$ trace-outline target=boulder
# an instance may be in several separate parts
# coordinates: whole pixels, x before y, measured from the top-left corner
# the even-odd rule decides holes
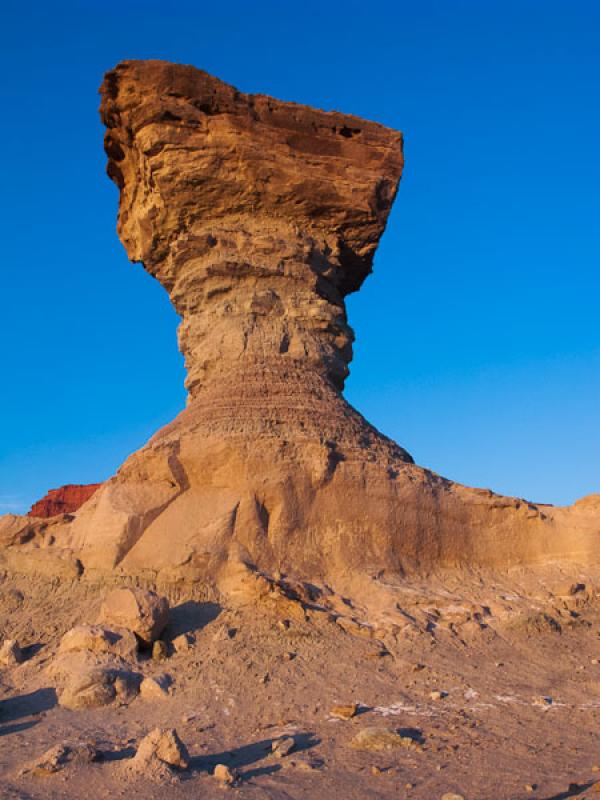
[[[114,673],[109,669],[101,667],[93,667],[88,669],[84,668],[70,675],[63,690],[59,695],[59,705],[75,710],[91,708],[107,705],[113,702],[116,696]]]
[[[184,633],[177,636],[173,639],[171,643],[175,652],[179,654],[187,652],[191,649],[194,643],[194,639],[189,633]]]
[[[131,766],[138,769],[143,770],[154,761],[158,761],[171,767],[186,769],[189,764],[189,754],[186,747],[179,737],[175,729],[162,729],[157,727],[150,732],[140,743]]]
[[[140,695],[144,700],[165,699],[168,695],[168,689],[170,682],[169,678],[166,676],[160,676],[156,677],[147,677],[142,680],[140,687]]]
[[[168,600],[152,591],[147,591],[136,588],[118,588],[110,592],[106,597],[101,607],[99,622],[127,629],[136,634],[143,643],[149,645],[158,638],[168,623],[169,615],[169,605]]]
[[[59,647],[59,653],[86,651],[99,654],[104,653],[115,655],[127,660],[135,659],[137,655],[138,643],[136,637],[131,631],[124,628],[109,629],[100,625],[79,625],[66,632],[61,640]]]

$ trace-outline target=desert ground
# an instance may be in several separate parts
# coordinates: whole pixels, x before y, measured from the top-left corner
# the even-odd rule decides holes
[[[226,608],[208,598],[171,597],[170,619],[161,639],[167,643],[166,659],[142,652],[123,666],[145,676],[167,677],[165,696],[137,697],[130,702],[73,710],[59,705],[61,687],[52,670],[61,636],[74,625],[95,623],[105,588],[81,583],[43,587],[26,579],[4,579],[1,589],[3,636],[20,641],[24,662],[2,667],[0,713],[2,798],[80,798],[93,787],[95,797],[143,796],[150,798],[222,797],[224,793],[257,798],[379,797],[434,798],[461,796],[469,800],[592,798],[600,764],[597,745],[600,698],[600,606],[596,592],[598,574],[583,569],[567,574],[546,568],[540,573],[532,570],[480,575],[434,575],[425,582],[390,587],[398,598],[398,616],[380,627],[347,599],[331,597],[329,608],[277,594],[252,607]],[[154,728],[174,728],[190,754],[188,768],[169,767],[163,772],[133,770],[128,767],[142,739]],[[92,745],[97,760],[67,763],[54,773],[35,768],[44,752],[59,744]],[[363,750],[354,739],[363,730],[401,734],[378,751],[368,735]],[[236,780],[230,787],[212,775],[217,764],[227,764]],[[292,751],[279,758],[271,749],[283,737],[293,738]],[[173,652],[172,639],[188,633],[188,652]],[[347,720],[335,717],[336,706],[355,706],[354,715]]]

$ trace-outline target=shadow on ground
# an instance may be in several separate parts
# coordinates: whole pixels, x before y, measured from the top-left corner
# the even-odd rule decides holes
[[[24,717],[32,716],[49,710],[57,704],[57,700],[56,691],[52,688],[43,688],[30,693],[13,697],[0,701],[0,720],[2,723],[13,722]],[[1,734],[4,729],[0,729]]]
[[[212,602],[201,603],[196,601],[188,601],[174,607],[170,610],[169,621],[165,634],[165,638],[173,638],[179,635],[187,633],[193,633],[199,630],[217,618],[222,609],[219,604]]]
[[[543,800],[568,800],[577,796],[582,792],[587,790],[594,785],[593,781],[580,784],[570,784],[569,788],[564,792],[546,798]]]
[[[232,750],[204,756],[195,756],[190,759],[190,768],[192,772],[212,772],[216,764],[226,764],[237,769],[251,766],[263,760],[272,753],[272,746],[279,736],[272,739],[264,739]],[[293,734],[295,745],[291,755],[307,750],[319,744],[320,740],[310,733]],[[269,764],[242,773],[242,778],[247,779],[273,773],[281,769],[280,764]]]

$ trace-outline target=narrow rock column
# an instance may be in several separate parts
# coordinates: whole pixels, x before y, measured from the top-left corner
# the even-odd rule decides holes
[[[118,230],[132,260],[139,261],[165,286],[182,321],[178,337],[188,371],[186,385],[192,399],[206,384],[236,372],[240,379],[271,375],[274,382],[300,370],[312,372],[337,389],[342,389],[352,355],[353,335],[346,318],[344,295],[359,288],[368,272],[401,176],[402,164],[402,134],[375,124],[337,113],[327,113],[261,96],[246,95],[195,68],[155,62],[124,62],[106,76],[102,91],[101,115],[108,129],[105,142],[109,174],[121,190]]]

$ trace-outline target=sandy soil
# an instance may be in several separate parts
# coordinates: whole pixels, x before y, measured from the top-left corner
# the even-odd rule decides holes
[[[61,635],[76,623],[94,622],[104,590],[79,582],[51,587],[23,579],[5,580],[0,587],[2,635],[18,638],[25,650],[26,662],[0,672],[0,797],[5,798],[80,798],[92,791],[94,797],[210,798],[229,793],[250,798],[439,798],[451,791],[469,800],[554,800],[595,796],[590,787],[600,776],[600,754],[597,743],[600,721],[600,602],[593,588],[599,577],[589,573],[566,576],[558,572],[488,576],[452,576],[398,587],[398,624],[381,627],[351,623],[369,614],[346,598],[347,616],[336,623],[335,614],[288,602],[227,609],[213,600],[172,596],[171,621],[164,640],[188,630],[196,638],[191,650],[158,663],[146,655],[134,667],[148,676],[167,672],[173,681],[169,697],[150,701],[138,697],[129,706],[73,711],[58,706],[54,683],[48,674]],[[149,776],[134,780],[125,768],[141,738],[156,726],[175,727],[192,756],[190,768],[158,782]],[[68,767],[46,778],[19,774],[24,765],[55,744],[63,742],[91,742],[103,752],[101,762]],[[386,751],[363,751],[350,746],[354,736],[365,727],[396,728],[413,739],[413,745]],[[241,779],[237,787],[223,789],[211,774],[217,762],[236,767]],[[295,737],[295,750],[280,760],[271,754],[271,742],[284,733]],[[550,588],[564,579],[585,582],[585,589],[565,600]],[[330,708],[339,703],[359,703],[358,715],[346,722],[332,717]]]

